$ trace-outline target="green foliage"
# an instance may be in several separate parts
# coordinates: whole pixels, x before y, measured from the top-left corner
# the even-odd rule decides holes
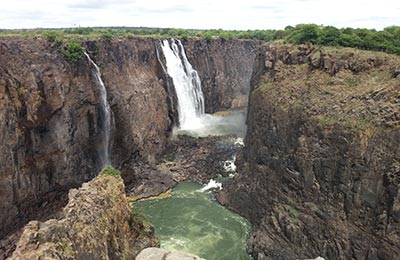
[[[100,175],[105,175],[103,174],[110,175],[116,177],[121,175],[120,171],[118,170],[117,170],[111,166],[107,166],[101,171]]]
[[[293,28],[288,28],[288,33],[285,37],[284,33],[281,37],[289,43],[300,44],[315,44],[327,46],[337,46],[357,48],[367,50],[381,51],[400,55],[400,26],[394,26],[388,27],[381,31],[377,31],[373,29],[355,29],[349,28],[339,29],[332,26],[320,26],[313,24],[300,24]]]
[[[319,38],[319,43],[323,45],[337,46],[339,42],[340,32],[340,30],[332,26],[327,26],[322,28]]]
[[[101,36],[101,38],[105,39],[103,40],[111,41],[113,39],[113,35],[109,32],[104,32]]]
[[[348,47],[385,52],[400,55],[400,26],[392,26],[380,31],[369,29],[338,28],[331,26],[325,26],[313,24],[301,24],[294,26],[287,26],[282,30],[231,30],[213,29],[207,30],[164,28],[130,27],[84,27],[60,29],[36,29],[0,30],[0,36],[10,36],[45,37],[51,41],[60,42],[71,39],[71,38],[84,40],[90,38],[102,38],[106,40],[121,37],[128,38],[145,36],[159,38],[174,37],[183,38],[200,37],[208,40],[215,39],[250,39],[266,41],[277,40],[289,43],[298,44],[312,44],[328,46]],[[78,61],[75,57],[71,57],[71,61]],[[72,55],[67,54],[68,57]]]
[[[42,34],[50,41],[53,42],[61,41],[62,34],[60,32],[51,30],[52,31],[47,31]]]
[[[319,37],[321,33],[320,29],[317,25],[313,24],[301,24],[299,25],[298,25],[294,28],[289,36],[289,41],[295,44],[315,44],[319,42]]]
[[[62,51],[66,59],[69,63],[74,63],[72,64],[78,63],[81,58],[82,58],[84,50],[82,46],[81,47],[81,42],[76,40],[71,40],[65,44]]]

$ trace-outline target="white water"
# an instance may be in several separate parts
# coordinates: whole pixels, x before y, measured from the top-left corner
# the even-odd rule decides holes
[[[193,69],[186,56],[183,45],[179,40],[172,39],[170,40],[163,40],[161,43],[161,47],[166,60],[166,68],[168,75],[172,78],[178,101],[178,110],[180,129],[193,129],[201,127],[201,122],[200,118],[204,113],[204,98],[201,87],[201,82],[199,77],[197,71]]]
[[[225,171],[226,172],[231,173],[235,173],[236,171],[236,164],[235,166],[236,155],[234,155],[232,159],[224,161],[223,167]]]
[[[234,145],[243,146],[244,146],[244,142],[243,138],[239,137],[238,136],[234,143]]]
[[[213,189],[217,189],[217,187],[220,191],[222,188],[222,183],[220,183],[212,179],[204,186],[204,187],[199,190],[203,192],[206,191]]]
[[[83,52],[94,69],[93,70],[93,74],[99,87],[100,93],[101,109],[103,113],[103,118],[101,126],[102,134],[102,146],[99,150],[99,157],[101,169],[108,165],[110,165],[109,152],[110,139],[111,127],[111,110],[109,104],[107,100],[107,92],[104,83],[101,78],[101,74],[99,68],[86,52]]]

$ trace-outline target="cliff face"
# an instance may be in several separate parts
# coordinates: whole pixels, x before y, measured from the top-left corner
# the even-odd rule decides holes
[[[66,63],[61,53],[47,41],[28,41],[20,39],[1,40],[0,47],[0,151],[0,201],[0,234],[14,228],[14,224],[22,220],[32,207],[41,200],[41,195],[49,191],[77,185],[93,177],[92,172],[98,165],[96,147],[100,142],[99,138],[100,134],[97,120],[100,116],[97,87],[90,71],[89,64],[84,61],[78,66],[72,66]]]
[[[113,112],[115,124],[113,135],[113,150],[111,151],[113,164],[125,168],[129,168],[128,164],[133,161],[142,160],[148,162],[154,162],[156,157],[160,154],[165,145],[167,136],[172,124],[172,120],[169,116],[168,103],[168,94],[163,72],[158,60],[156,50],[160,40],[148,38],[129,39],[109,41],[95,41],[87,43],[87,49],[92,52],[96,63],[100,66],[104,82],[108,91],[109,101]]]
[[[14,224],[22,222],[29,217],[29,212],[44,201],[43,196],[49,192],[66,190],[92,178],[92,173],[100,170],[98,152],[102,147],[101,121],[103,120],[101,109],[99,88],[88,61],[83,57],[78,64],[70,64],[66,62],[58,44],[39,39],[5,38],[0,41],[0,120],[1,141],[0,168],[0,201],[0,235],[15,228]],[[115,123],[112,134],[113,148],[111,159],[113,164],[118,166],[126,172],[131,162],[140,160],[151,163],[165,144],[171,122],[168,115],[167,93],[162,80],[163,74],[158,69],[155,47],[158,42],[150,39],[144,40],[136,39],[119,42],[107,42],[101,41],[84,43],[86,49],[102,70],[102,77],[107,89]]]
[[[205,98],[205,105],[207,113],[230,109],[243,109],[247,107],[248,96],[250,88],[250,81],[253,69],[254,59],[261,42],[249,40],[228,40],[218,39],[214,40],[194,39],[181,41],[185,47],[189,61],[198,72],[202,82],[202,87]]]
[[[221,201],[243,214],[254,224],[254,230],[249,240],[249,252],[257,259],[292,259],[322,256],[328,259],[394,259],[400,255],[400,117],[399,80],[397,71],[400,63],[400,59],[394,56],[350,50],[320,50],[305,46],[296,47],[286,46],[264,46],[257,56],[252,82],[253,87],[249,102],[248,127],[244,150],[238,160],[239,176],[220,196]]]
[[[133,259],[143,248],[157,245],[152,227],[146,227],[131,214],[131,209],[125,196],[124,185],[121,178],[103,174],[91,181],[83,184],[79,190],[73,189],[69,191],[69,202],[63,211],[63,215],[58,219],[52,219],[45,222],[32,221],[26,226],[13,254],[9,259],[83,259],[87,260],[94,259],[113,259],[117,260],[124,259]]]

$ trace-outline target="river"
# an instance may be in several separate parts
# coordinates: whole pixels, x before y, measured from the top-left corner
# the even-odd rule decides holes
[[[171,250],[182,251],[195,254],[208,260],[247,260],[251,259],[246,252],[246,241],[251,227],[247,220],[218,204],[213,197],[210,190],[204,190],[204,186],[189,182],[182,182],[173,189],[169,198],[162,199],[139,201],[134,204],[143,214],[148,221],[154,225],[155,229],[156,235],[160,241],[161,248]]]

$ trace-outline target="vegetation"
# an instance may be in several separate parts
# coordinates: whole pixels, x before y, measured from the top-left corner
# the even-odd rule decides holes
[[[65,43],[64,44],[62,51],[67,61],[71,63],[77,63],[82,57],[84,52],[84,48],[82,46],[80,41],[76,40],[72,40]]]
[[[130,38],[143,36],[159,38],[170,37],[184,38],[199,37],[209,40],[214,38],[227,39],[250,39],[268,41],[279,40],[286,43],[301,44],[312,44],[328,46],[347,47],[360,48],[358,49],[381,51],[400,55],[400,26],[392,26],[379,31],[372,29],[337,28],[332,26],[322,26],[314,24],[299,24],[294,27],[289,25],[283,30],[246,30],[248,31],[214,29],[210,30],[179,29],[167,28],[126,27],[84,27],[60,29],[30,29],[8,30],[0,29],[0,36],[25,36],[44,37],[52,41],[58,41],[61,39],[74,39],[101,38],[107,40],[120,37]]]
[[[367,50],[381,51],[400,55],[400,26],[391,26],[379,31],[372,29],[359,29],[347,28],[339,29],[332,26],[320,26],[313,24],[301,24],[287,30],[285,30],[285,39],[288,43],[301,44],[305,44],[309,43],[327,46],[336,46],[357,48]]]
[[[106,167],[102,170],[100,174],[103,175],[103,174],[110,175],[116,177],[120,176],[121,174],[119,170],[117,170],[111,166],[108,166]]]

